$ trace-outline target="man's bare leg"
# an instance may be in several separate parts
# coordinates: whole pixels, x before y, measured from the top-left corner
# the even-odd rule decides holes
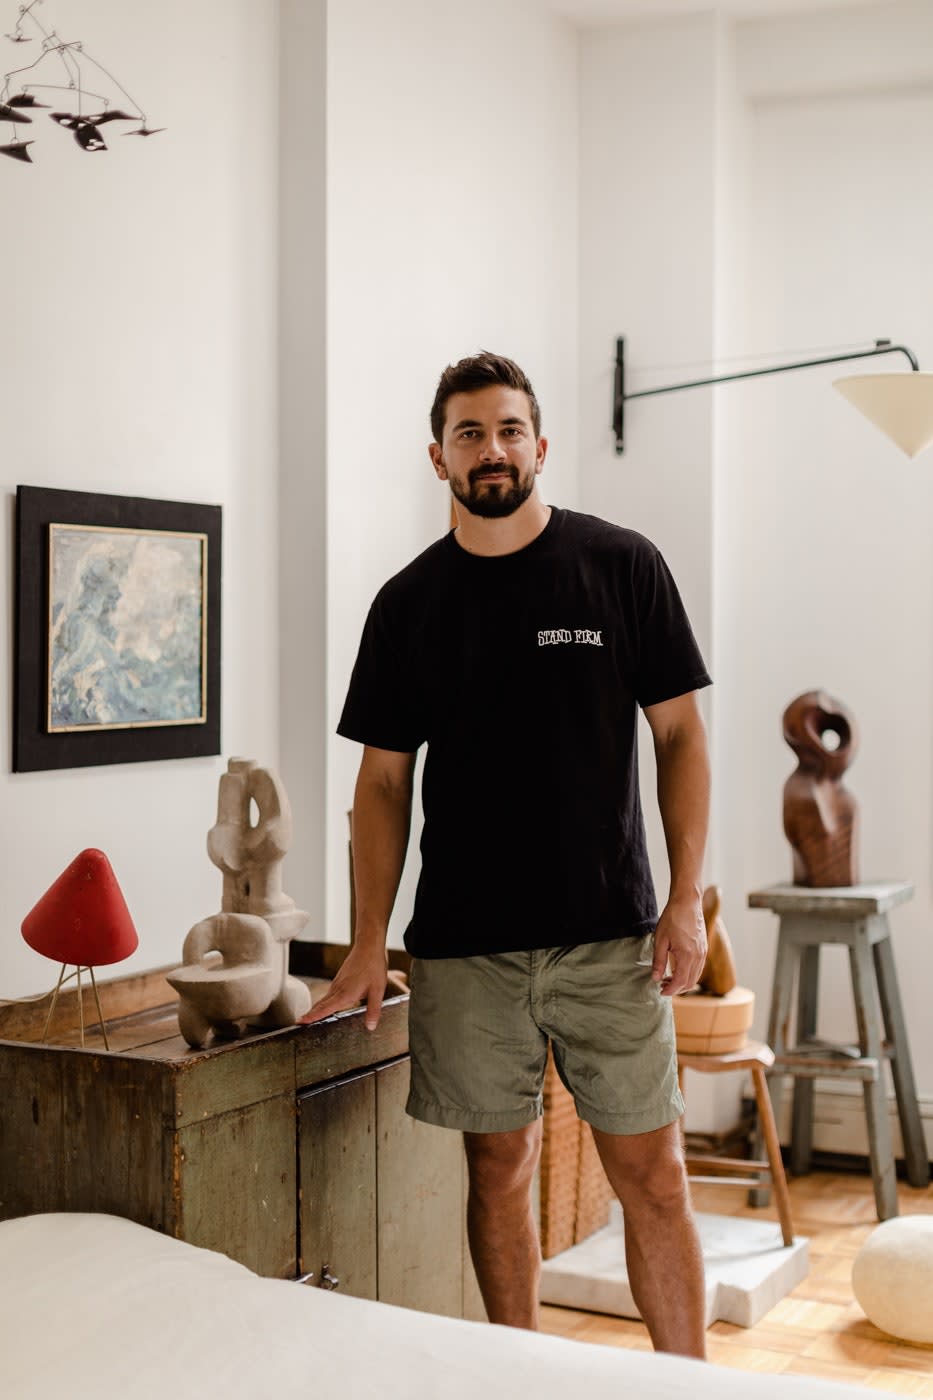
[[[539,1317],[538,1294],[541,1259],[539,1239],[531,1202],[531,1186],[541,1149],[542,1123],[540,1119],[525,1128],[507,1132],[463,1133],[469,1176],[467,1220],[469,1244],[476,1275],[490,1322],[537,1330]]]
[[[702,1254],[691,1207],[678,1122],[653,1132],[626,1136],[592,1130],[602,1164],[623,1209],[627,1267],[632,1292],[656,1350],[705,1359],[705,1298]]]

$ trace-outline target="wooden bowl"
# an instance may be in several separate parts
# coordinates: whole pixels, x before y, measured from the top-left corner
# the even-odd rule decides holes
[[[749,989],[737,986],[721,996],[700,992],[691,992],[673,997],[673,1008],[678,1052],[686,1054],[712,1054],[741,1049],[747,1042],[754,1014],[754,993]]]

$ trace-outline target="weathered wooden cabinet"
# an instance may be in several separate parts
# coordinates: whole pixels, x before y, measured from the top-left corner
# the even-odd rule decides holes
[[[0,1219],[50,1210],[103,1211],[123,1215],[197,1245],[222,1251],[263,1275],[298,1279],[353,1294],[454,1316],[483,1316],[465,1238],[465,1170],[460,1135],[412,1121],[403,1111],[407,1090],[407,996],[387,999],[377,1031],[366,1032],[361,1009],[323,1024],[288,1028],[192,1051],[178,1035],[173,993],[159,972],[100,985],[112,1051],[104,1052],[99,1031],[89,1031],[84,1049],[78,1043],[77,994],[62,995],[47,1045],[39,1044],[46,1007],[0,1007]],[[346,950],[335,945],[295,944],[299,972],[316,989],[333,975]],[[90,1029],[95,1015],[88,997],[84,1017]]]
[[[327,1287],[328,1275],[338,1278],[342,1291],[453,1316],[484,1317],[464,1235],[466,1179],[458,1135],[417,1124],[403,1112],[408,1090],[408,1058],[381,1063],[369,1071],[305,1090],[299,1097],[299,1228],[304,1268]]]

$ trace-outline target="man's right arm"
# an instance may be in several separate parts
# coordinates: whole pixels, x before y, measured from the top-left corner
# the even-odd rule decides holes
[[[378,1023],[387,979],[386,934],[403,867],[409,838],[415,754],[365,747],[355,790],[352,817],[352,837],[356,914],[353,946],[328,991],[300,1021],[309,1024],[366,1001],[366,1028],[372,1031]]]

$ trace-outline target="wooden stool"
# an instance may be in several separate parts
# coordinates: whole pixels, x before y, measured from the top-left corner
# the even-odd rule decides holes
[[[793,1231],[790,1202],[766,1074],[774,1063],[774,1053],[768,1045],[750,1041],[740,1049],[712,1054],[678,1053],[678,1078],[683,1091],[683,1072],[688,1069],[706,1073],[749,1071],[752,1076],[761,1132],[767,1154],[767,1160],[726,1158],[711,1156],[686,1156],[687,1171],[692,1180],[746,1188],[763,1186],[762,1177],[770,1176],[770,1183],[774,1190],[784,1246],[793,1244]],[[703,1166],[716,1174],[698,1176],[690,1169]]]
[[[749,907],[770,909],[780,916],[768,1035],[776,1057],[769,1080],[773,1110],[778,1117],[783,1075],[794,1077],[790,1167],[795,1176],[809,1171],[812,1143],[813,1081],[831,1076],[862,1083],[877,1215],[882,1220],[898,1215],[896,1176],[885,1082],[882,1067],[885,1057],[890,1060],[910,1185],[923,1188],[929,1182],[929,1167],[888,926],[887,911],[912,897],[913,885],[904,881],[836,888],[777,885],[748,895]],[[820,947],[827,943],[847,946],[859,1040],[857,1047],[831,1045],[816,1038]],[[789,1033],[795,978],[798,982],[796,1043],[790,1043]]]

